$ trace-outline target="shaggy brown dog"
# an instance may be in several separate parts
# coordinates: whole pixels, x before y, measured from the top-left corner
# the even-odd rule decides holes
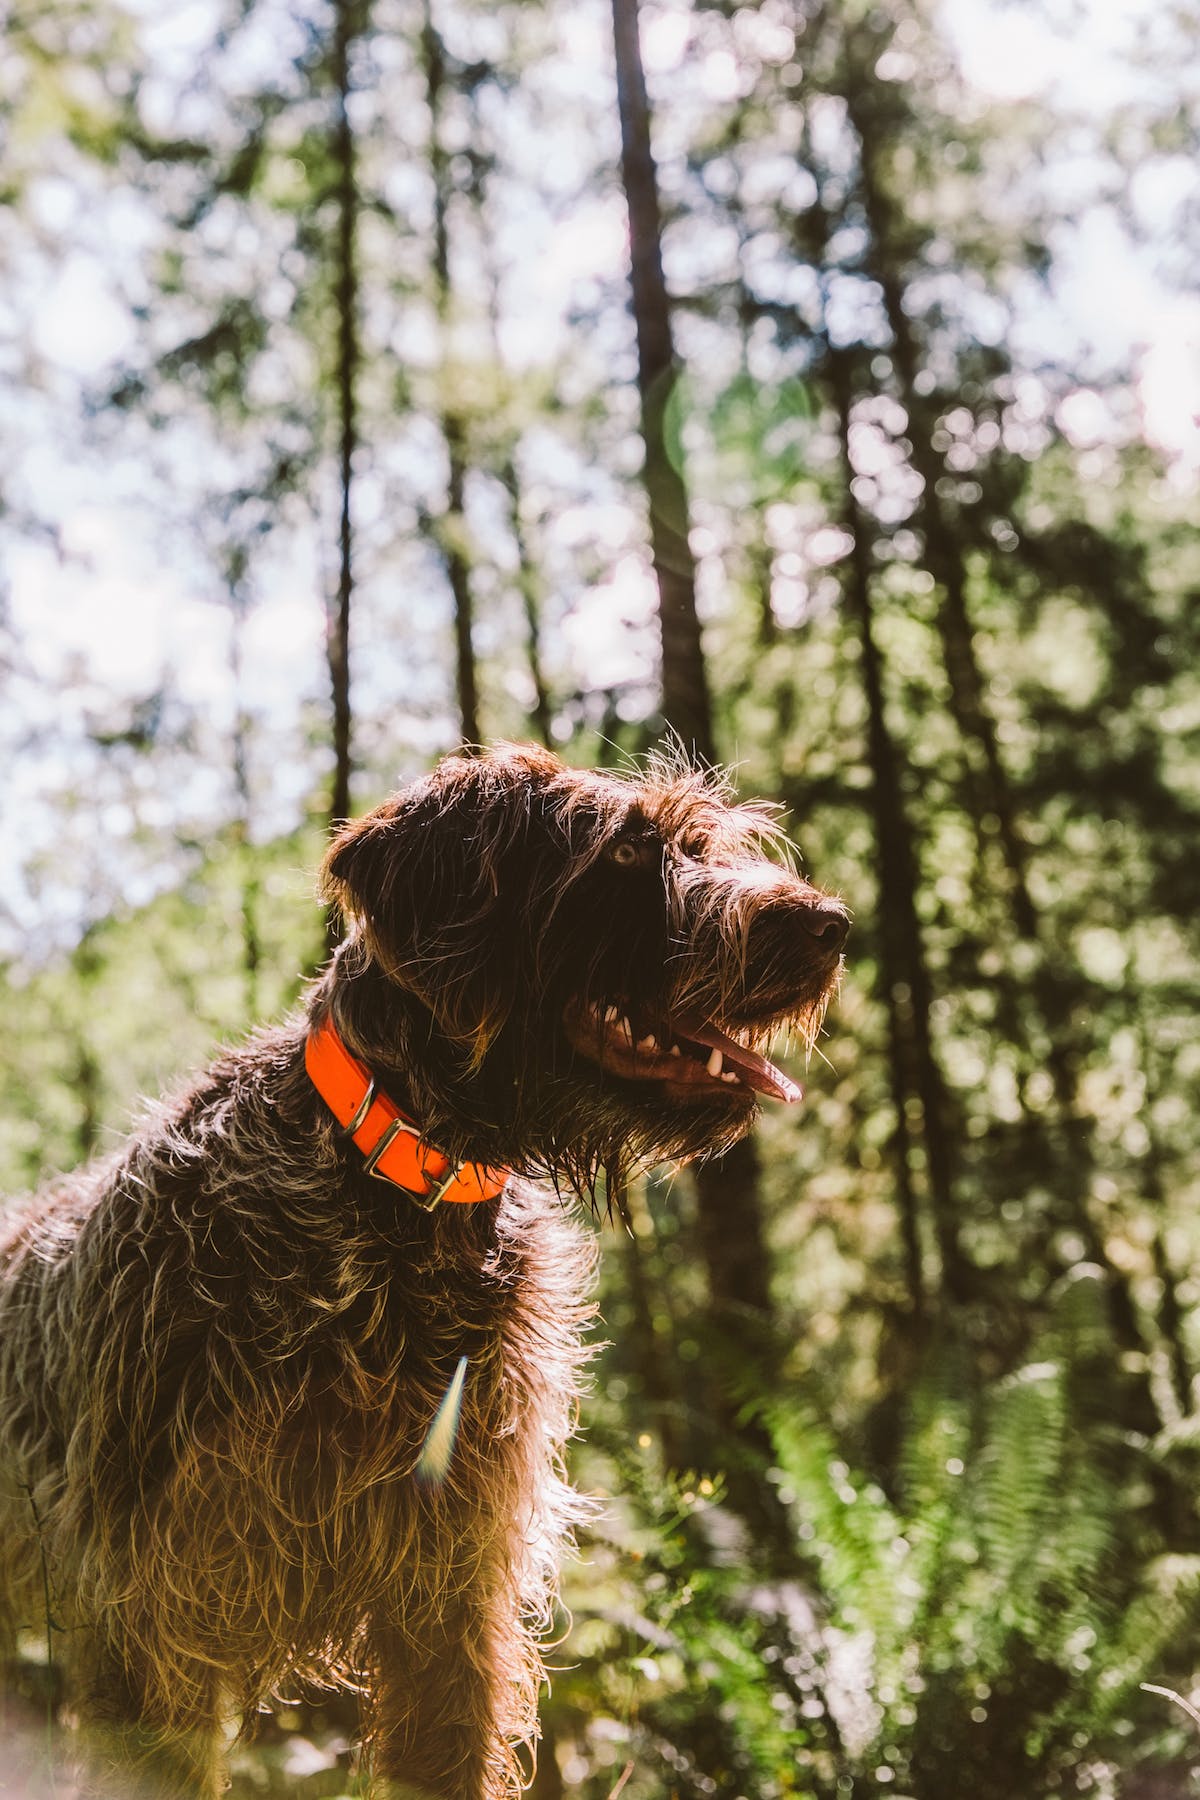
[[[10,1221],[0,1251],[0,1625],[44,1630],[49,1606],[85,1752],[84,1792],[208,1796],[219,1791],[221,1725],[298,1678],[362,1687],[374,1792],[471,1800],[511,1794],[521,1783],[518,1747],[535,1736],[540,1637],[552,1604],[559,1550],[579,1505],[563,1478],[562,1455],[574,1412],[591,1253],[556,1194],[527,1176],[586,1192],[637,1162],[712,1154],[749,1128],[759,1094],[795,1099],[799,1091],[753,1047],[783,1023],[814,1034],[840,963],[845,911],[766,853],[775,834],[764,812],[734,805],[713,778],[659,762],[638,778],[572,771],[543,750],[503,747],[479,758],[454,757],[340,835],[325,861],[324,887],[346,916],[349,933],[298,1017],[231,1052],[149,1118],[119,1153],[37,1196]]]

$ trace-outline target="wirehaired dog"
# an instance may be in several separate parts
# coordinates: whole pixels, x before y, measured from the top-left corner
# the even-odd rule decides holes
[[[578,772],[541,749],[503,746],[479,757],[454,756],[335,838],[322,881],[346,919],[346,937],[297,1017],[230,1052],[148,1118],[118,1154],[69,1177],[18,1209],[0,1243],[0,1627],[44,1629],[48,1607],[69,1679],[89,1794],[211,1797],[219,1791],[222,1724],[299,1680],[360,1689],[372,1792],[450,1800],[495,1800],[521,1787],[520,1747],[535,1739],[540,1639],[552,1608],[560,1547],[579,1508],[562,1469],[577,1396],[592,1254],[560,1191],[588,1193],[640,1162],[711,1155],[747,1131],[761,1094],[791,1100],[800,1092],[762,1053],[766,1037],[785,1024],[812,1040],[840,965],[846,913],[769,853],[776,834],[767,811],[736,805],[715,777],[659,760],[640,776]]]

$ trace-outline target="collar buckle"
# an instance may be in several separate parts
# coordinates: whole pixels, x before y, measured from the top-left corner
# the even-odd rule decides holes
[[[459,1175],[462,1165],[451,1162],[444,1177],[437,1181],[424,1193],[420,1193],[389,1175],[378,1166],[396,1137],[402,1133],[408,1134],[422,1147],[421,1133],[412,1123],[398,1117],[389,1123],[364,1161],[364,1174],[398,1187],[425,1211],[433,1211],[442,1200]],[[373,1091],[369,1088],[358,1124],[366,1117]],[[347,1126],[344,1135],[353,1137],[353,1131]]]
[[[424,1197],[414,1195],[415,1202],[427,1211],[431,1211],[439,1205],[458,1178],[464,1165],[450,1162],[446,1174]]]

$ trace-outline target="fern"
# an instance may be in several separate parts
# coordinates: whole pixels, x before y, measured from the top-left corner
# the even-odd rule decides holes
[[[1105,1404],[1113,1373],[1103,1289],[1098,1273],[1083,1268],[1061,1283],[1026,1364],[998,1381],[979,1383],[961,1346],[937,1344],[912,1392],[898,1457],[894,1500],[854,1475],[828,1426],[793,1409],[772,1419],[777,1452],[795,1501],[797,1520],[820,1569],[829,1619],[831,1708],[845,1707],[835,1688],[839,1656],[853,1645],[868,1696],[856,1715],[868,1734],[847,1734],[859,1776],[884,1766],[897,1789],[932,1795],[970,1783],[979,1800],[1051,1793],[1088,1744],[1096,1748],[1097,1783],[1108,1766],[1100,1749],[1124,1706],[1177,1634],[1191,1629],[1200,1613],[1200,1564],[1170,1558],[1154,1566],[1152,1591],[1142,1590],[1134,1538],[1145,1448],[1114,1429]]]

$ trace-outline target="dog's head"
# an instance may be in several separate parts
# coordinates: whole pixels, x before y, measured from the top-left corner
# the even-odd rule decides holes
[[[477,757],[454,756],[337,836],[323,866],[323,892],[340,906],[350,930],[334,971],[333,1006],[359,1051],[380,1072],[392,1070],[436,1142],[460,1157],[553,1173],[587,1189],[600,1169],[638,1160],[685,1159],[725,1148],[750,1126],[760,1096],[795,1100],[800,1090],[762,1054],[769,1038],[787,1028],[812,1044],[839,973],[848,917],[843,906],[794,873],[769,808],[735,804],[720,778],[662,757],[637,776],[574,770],[538,747],[502,746]]]

